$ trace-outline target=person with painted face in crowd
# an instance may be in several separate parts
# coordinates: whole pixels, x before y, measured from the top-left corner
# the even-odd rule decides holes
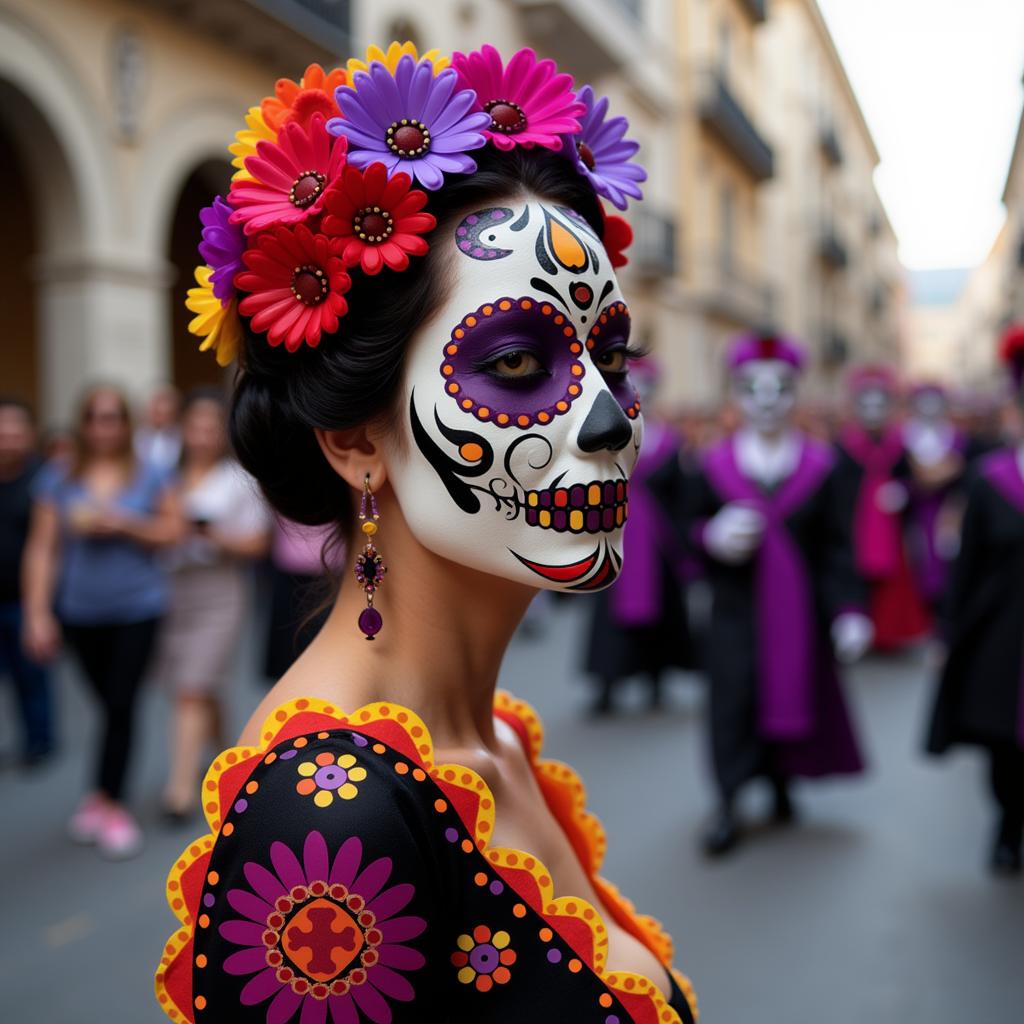
[[[700,472],[691,484],[690,538],[703,555],[714,602],[707,644],[707,669],[710,679],[710,743],[719,806],[703,842],[707,855],[717,856],[734,849],[742,834],[735,801],[743,785],[764,776],[774,789],[774,819],[782,824],[794,818],[789,785],[793,777],[860,772],[863,762],[842,695],[834,661],[854,662],[870,648],[873,627],[864,612],[866,591],[854,568],[850,518],[855,496],[834,471],[835,459],[829,447],[794,429],[792,421],[804,353],[793,341],[769,334],[740,337],[728,356],[732,392],[743,422],[735,435],[706,452]]]
[[[1024,635],[1024,454],[1024,443],[989,454],[979,462],[968,492],[960,550],[952,569],[947,616],[950,625],[949,648],[930,725],[926,749],[939,755],[960,744],[979,746],[988,751],[991,791],[999,812],[990,864],[996,873],[1020,874],[1024,828],[1024,669],[1021,646]],[[1002,338],[1001,355],[1012,376],[1017,395],[1024,396],[1024,324],[1009,327]]]
[[[624,564],[618,579],[611,587],[595,596],[585,670],[597,680],[598,690],[593,707],[594,713],[605,714],[613,710],[615,691],[620,682],[633,675],[643,675],[649,686],[649,704],[655,709],[661,706],[663,676],[671,668],[693,668],[694,662],[684,598],[684,555],[673,520],[682,516],[683,474],[680,439],[669,424],[650,415],[660,368],[651,357],[632,362],[630,371],[645,409],[644,441],[630,480],[629,519],[624,538]]]
[[[903,433],[896,420],[901,392],[894,372],[886,366],[863,366],[852,372],[847,382],[853,419],[843,427],[838,440],[836,473],[844,478],[847,489],[856,495],[853,522],[853,542],[857,570],[869,586],[869,610],[874,628],[874,647],[881,651],[896,650],[927,635],[931,626],[930,614],[919,596],[906,554],[904,514],[909,501],[908,479],[909,469],[903,442]]]
[[[174,1020],[291,1021],[563,1021],[584,1012],[606,1021],[677,1024],[695,1020],[689,983],[671,969],[671,942],[652,919],[640,916],[598,873],[605,840],[572,770],[541,758],[542,727],[534,710],[494,688],[505,648],[539,587],[588,594],[612,583],[620,572],[629,483],[643,437],[638,396],[628,375],[630,315],[615,275],[630,229],[603,209],[600,195],[624,205],[643,177],[623,119],[608,116],[607,103],[525,49],[505,60],[492,46],[450,58],[397,43],[329,72],[315,65],[253,110],[234,150],[244,173],[204,214],[203,266],[189,300],[206,347],[243,349],[230,426],[239,457],[279,513],[305,525],[332,524],[348,539],[352,562],[323,629],[259,707],[236,747],[215,758],[202,794],[211,832],[188,847],[172,869],[167,892],[181,922],[158,967],[157,998]]]

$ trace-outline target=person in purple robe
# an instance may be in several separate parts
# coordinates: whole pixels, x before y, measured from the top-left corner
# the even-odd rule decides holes
[[[909,501],[909,465],[904,448],[903,433],[897,419],[901,388],[893,370],[883,365],[865,365],[852,370],[847,382],[852,418],[841,430],[837,443],[837,472],[856,493],[853,523],[853,542],[857,570],[869,586],[869,611],[875,631],[874,646],[879,651],[897,650],[928,635],[932,620],[918,592],[907,557],[905,539],[905,514]]]
[[[998,810],[990,867],[998,874],[1021,874],[1024,827],[1024,576],[1024,442],[986,455],[980,462],[969,487],[959,554],[953,566],[948,605],[948,651],[927,736],[927,751],[939,755],[960,744],[979,746],[988,753],[991,791]],[[1016,325],[1004,334],[1002,352],[1024,406],[1024,325]]]
[[[741,787],[757,777],[767,778],[774,791],[774,819],[783,824],[794,818],[789,781],[795,777],[861,772],[863,761],[840,688],[835,659],[853,663],[870,647],[873,630],[865,608],[866,590],[855,570],[850,530],[855,495],[842,489],[832,448],[794,429],[792,424],[798,381],[805,360],[801,347],[784,338],[757,335],[739,338],[728,353],[732,390],[742,424],[733,436],[709,450],[691,486],[690,538],[703,556],[714,602],[707,644],[707,668],[710,679],[710,745],[719,806],[704,840],[705,853],[716,857],[734,848],[742,835],[735,804]]]
[[[645,409],[644,433],[639,458],[630,481],[629,518],[624,535],[624,564],[619,578],[611,588],[595,595],[584,670],[595,680],[596,688],[592,712],[606,715],[614,710],[615,693],[622,681],[632,676],[643,676],[649,687],[649,705],[654,710],[661,706],[664,673],[673,668],[693,669],[694,661],[684,594],[689,561],[673,522],[682,516],[683,476],[681,442],[674,429],[651,413],[660,367],[649,357],[632,361],[629,372]]]

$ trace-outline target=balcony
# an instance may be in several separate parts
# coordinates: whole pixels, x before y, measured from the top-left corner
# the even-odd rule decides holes
[[[762,182],[774,177],[774,155],[771,148],[761,135],[729,87],[723,75],[716,70],[704,69],[698,73],[696,88],[698,115],[703,126],[736,157],[756,181]]]
[[[150,6],[160,10],[192,30],[268,62],[296,78],[310,61],[332,63],[350,53],[351,0],[219,0],[215,4],[204,0],[143,0]]]
[[[822,227],[819,239],[819,255],[823,263],[828,269],[836,271],[846,268],[849,262],[849,256],[846,247],[836,232],[834,226],[826,225]]]
[[[637,206],[630,218],[634,233],[634,242],[628,252],[631,267],[635,275],[647,281],[674,276],[677,267],[676,250],[677,232],[675,219],[643,206]]]
[[[881,317],[886,311],[889,304],[889,289],[885,283],[881,282],[877,282],[871,289],[868,302],[869,313],[874,317]]]
[[[773,320],[774,295],[771,288],[745,268],[739,267],[719,250],[708,249],[699,253],[692,268],[694,286],[693,293],[695,302],[703,315],[723,320],[740,328],[757,329]]]
[[[740,0],[740,4],[746,11],[754,23],[763,23],[767,18],[767,0]]]
[[[821,354],[822,362],[828,369],[835,370],[845,365],[850,360],[851,348],[849,341],[842,332],[834,328],[827,328],[823,333]]]
[[[834,125],[826,124],[819,129],[819,145],[822,153],[826,160],[833,168],[841,166],[843,162],[843,154]]]

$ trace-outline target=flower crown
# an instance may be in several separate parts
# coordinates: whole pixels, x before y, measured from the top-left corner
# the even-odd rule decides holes
[[[231,150],[235,172],[226,200],[219,196],[202,213],[201,259],[186,304],[195,315],[188,328],[225,367],[238,355],[243,318],[274,347],[283,343],[289,352],[318,345],[323,335],[335,332],[347,312],[351,273],[401,272],[429,249],[425,236],[436,226],[428,195],[443,188],[447,177],[475,173],[474,151],[489,146],[506,153],[518,146],[547,148],[565,155],[568,173],[579,173],[598,195],[624,210],[629,196],[639,200],[646,171],[632,160],[640,145],[624,137],[629,124],[624,117],[608,117],[608,102],[586,85],[576,91],[571,77],[527,48],[517,51],[506,64],[493,46],[448,58],[433,50],[419,56],[413,43],[393,43],[386,52],[371,46],[364,59],[328,71],[312,63],[300,81],[278,80],[274,95],[251,108]],[[633,230],[623,218],[605,212],[605,246],[614,267],[624,265]]]

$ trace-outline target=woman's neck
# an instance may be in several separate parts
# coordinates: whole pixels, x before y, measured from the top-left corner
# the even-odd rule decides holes
[[[358,531],[347,557],[341,592],[325,625],[307,651],[282,680],[290,693],[305,688],[315,697],[329,690],[333,699],[349,710],[375,700],[390,700],[410,707],[427,722],[438,748],[494,746],[493,697],[506,648],[534,593],[533,589],[456,565],[427,550],[412,536],[389,487],[377,496],[381,509],[380,529],[374,540],[388,572],[374,603],[384,618],[383,629],[372,642],[365,641],[356,624],[366,600],[350,569],[366,538]]]

